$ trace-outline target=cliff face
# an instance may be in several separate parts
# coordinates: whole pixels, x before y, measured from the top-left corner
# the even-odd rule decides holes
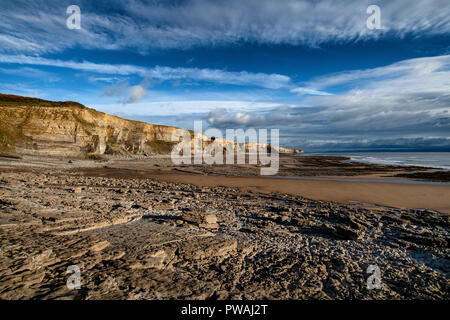
[[[68,157],[83,157],[97,155],[139,155],[162,154],[170,153],[174,144],[171,140],[172,133],[178,128],[168,126],[154,125],[137,121],[128,120],[106,114],[86,107],[75,102],[53,102],[37,99],[0,94],[0,151],[4,154]],[[297,150],[280,148],[280,152],[299,152]]]

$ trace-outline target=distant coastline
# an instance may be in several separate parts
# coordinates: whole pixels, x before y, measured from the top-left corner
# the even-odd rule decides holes
[[[441,170],[450,171],[450,152],[445,151],[443,152],[419,152],[381,151],[361,152],[355,151],[351,152],[305,152],[302,156],[340,156],[349,157],[351,161],[372,164],[406,166],[415,166],[427,168],[433,168]]]

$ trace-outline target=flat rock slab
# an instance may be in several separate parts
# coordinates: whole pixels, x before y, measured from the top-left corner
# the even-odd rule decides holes
[[[180,248],[180,254],[184,259],[189,260],[195,259],[193,260],[206,259],[208,260],[216,258],[223,259],[231,255],[236,252],[237,248],[237,240],[228,238],[230,237],[216,236],[218,237],[211,237],[197,238],[191,241],[183,243]]]
[[[214,228],[218,226],[217,223],[218,220],[216,214],[200,211],[186,211],[188,212],[183,212],[181,217],[184,221],[198,225],[202,227],[210,228]]]
[[[448,261],[450,218],[435,211],[387,208],[380,211],[323,201],[316,201],[286,194],[243,193],[240,189],[224,187],[201,188],[191,185],[125,177],[109,177],[87,176],[79,173],[46,169],[0,172],[2,184],[0,190],[0,299],[313,299],[448,299],[450,267]],[[374,264],[381,269],[381,290],[367,290],[367,267]],[[81,291],[67,288],[68,268],[74,266],[80,269]],[[80,192],[72,192],[79,187],[85,188]]]

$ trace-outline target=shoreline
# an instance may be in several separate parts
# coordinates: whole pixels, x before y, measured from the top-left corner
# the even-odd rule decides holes
[[[377,156],[381,154],[386,154],[394,156],[401,154],[406,156],[411,155],[422,155],[437,154],[441,155],[446,153],[450,156],[450,151],[436,152],[432,151],[428,152],[409,152],[395,151],[391,152],[387,151],[377,151],[367,152],[363,151],[359,152],[352,152],[334,152],[323,153],[305,152],[298,156],[308,156],[331,157],[346,157],[348,162],[353,162],[371,165],[409,167],[423,168],[425,170],[430,170],[448,172],[450,171],[450,165],[434,165],[431,163],[423,163],[417,162],[417,158],[400,160],[392,158],[386,159]],[[372,160],[368,160],[369,157]]]

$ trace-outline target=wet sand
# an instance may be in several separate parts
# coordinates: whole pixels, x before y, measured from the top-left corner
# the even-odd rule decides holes
[[[296,180],[277,178],[255,177],[228,177],[206,176],[187,174],[165,174],[151,174],[152,178],[162,181],[190,184],[205,187],[224,186],[245,189],[251,192],[271,192],[298,195],[314,200],[333,201],[346,204],[356,201],[363,203],[399,208],[413,208],[430,209],[450,214],[450,185],[434,185],[387,183],[330,181]]]
[[[411,180],[399,178],[395,180],[404,180],[406,183],[394,183],[386,182],[394,178],[378,174],[347,177],[353,181],[322,181],[312,180],[320,177],[314,176],[309,181],[307,177],[302,177],[303,180],[270,177],[252,176],[223,176],[203,174],[195,174],[180,172],[176,169],[151,169],[140,166],[131,169],[119,167],[97,168],[89,168],[81,169],[80,173],[89,176],[116,178],[154,179],[160,181],[194,185],[200,187],[214,187],[218,186],[239,188],[246,192],[253,192],[287,194],[299,196],[314,200],[332,201],[344,204],[356,204],[361,205],[366,204],[398,208],[409,208],[434,210],[450,215],[450,184],[410,184]],[[353,182],[358,179],[369,179],[376,180],[379,182]],[[321,178],[337,178],[344,180],[342,176],[330,176]]]

